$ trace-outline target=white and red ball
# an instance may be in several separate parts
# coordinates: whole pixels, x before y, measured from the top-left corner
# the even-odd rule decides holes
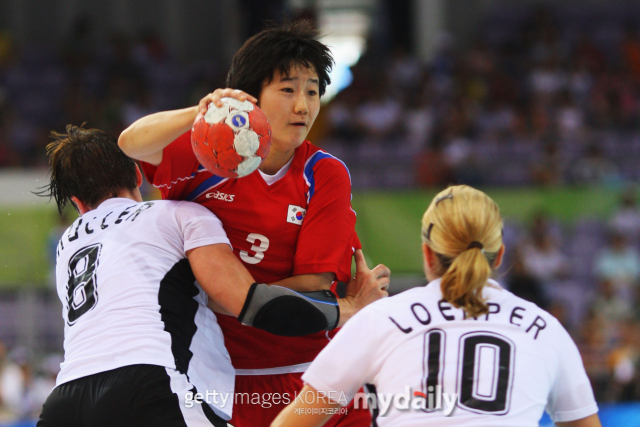
[[[223,105],[220,109],[213,103],[209,104],[206,114],[199,113],[194,122],[191,135],[192,148],[199,162],[213,174],[227,178],[238,178],[248,175],[257,169],[268,154],[271,144],[271,129],[265,114],[256,106],[249,101],[241,101],[231,98],[221,98]]]

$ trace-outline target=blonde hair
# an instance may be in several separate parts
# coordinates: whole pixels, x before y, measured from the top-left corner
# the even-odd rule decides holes
[[[457,308],[462,307],[469,316],[476,317],[489,311],[481,292],[492,272],[492,266],[502,245],[502,231],[503,223],[498,206],[491,198],[481,191],[465,185],[450,187],[437,194],[424,214],[422,221],[422,241],[436,253],[437,262],[433,273],[441,278],[441,289],[445,300]]]

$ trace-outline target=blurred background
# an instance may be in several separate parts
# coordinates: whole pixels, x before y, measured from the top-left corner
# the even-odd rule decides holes
[[[308,139],[345,161],[351,172],[358,231],[370,263],[385,263],[393,270],[392,293],[424,284],[420,251],[420,219],[433,195],[452,182],[481,187],[499,203],[506,220],[504,236],[508,256],[497,278],[514,293],[538,304],[559,318],[577,342],[601,408],[604,426],[640,426],[640,221],[637,184],[640,177],[640,1],[367,0],[110,0],[0,0],[0,425],[31,426],[52,386],[62,357],[63,323],[52,274],[57,240],[76,215],[70,211],[59,217],[54,205],[31,194],[47,182],[46,146],[50,130],[63,131],[66,123],[100,128],[116,135],[135,120],[152,112],[195,105],[202,96],[223,85],[233,53],[268,20],[305,17],[315,20],[337,61],[323,107]],[[147,184],[144,197],[159,197]]]

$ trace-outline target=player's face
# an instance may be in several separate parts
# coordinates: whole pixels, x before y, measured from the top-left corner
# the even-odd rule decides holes
[[[302,66],[294,66],[289,71],[288,76],[276,70],[273,79],[270,83],[263,85],[262,91],[259,98],[259,106],[268,118],[272,131],[272,148],[282,152],[293,150],[300,146],[305,139],[317,116],[320,108],[319,81],[317,73],[311,68],[306,68]]]

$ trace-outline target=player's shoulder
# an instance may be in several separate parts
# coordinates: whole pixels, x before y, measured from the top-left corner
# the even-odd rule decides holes
[[[199,217],[216,217],[216,215],[208,209],[202,205],[198,203],[190,201],[184,200],[175,201],[171,200],[164,200],[164,202],[167,202],[169,207],[175,211],[177,215]]]
[[[517,325],[525,335],[533,334],[536,341],[552,344],[554,343],[561,344],[573,342],[568,332],[559,320],[553,315],[536,304],[515,295],[506,289],[502,288],[500,289],[489,289],[484,294],[488,298],[488,302],[498,302],[506,310],[505,314],[506,318],[510,324]],[[564,348],[564,345],[555,346],[556,349]]]
[[[328,152],[314,145],[306,140],[301,147],[300,155],[303,162],[303,172],[306,180],[310,182],[317,177],[330,177],[332,178],[339,177],[350,180],[350,173],[348,167],[342,160]]]
[[[551,323],[560,325],[560,322],[551,314],[533,302],[524,299],[514,294],[508,290],[502,287],[487,287],[484,295],[491,301],[502,301],[512,307],[523,309],[531,315],[538,316]]]
[[[140,202],[133,207],[128,209],[133,211],[137,210],[144,210],[148,209],[155,213],[157,217],[168,219],[172,217],[179,220],[183,220],[195,217],[204,217],[215,216],[213,213],[203,206],[194,202],[179,200],[152,200]]]

